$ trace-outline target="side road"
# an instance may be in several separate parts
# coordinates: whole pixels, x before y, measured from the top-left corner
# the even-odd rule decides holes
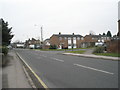
[[[102,56],[91,54],[81,54],[69,53],[61,53],[64,55],[70,55],[82,57],[95,58],[108,60],[120,60],[120,58],[118,57],[114,57],[106,56]]]
[[[2,88],[32,88],[28,81],[28,79],[27,79],[25,74],[23,70],[23,66],[19,59],[16,55],[14,51],[10,51],[8,54],[7,58],[6,58],[8,61],[6,66],[2,68]]]

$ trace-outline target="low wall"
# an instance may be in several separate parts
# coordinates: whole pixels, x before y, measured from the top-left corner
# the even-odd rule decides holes
[[[107,51],[111,53],[120,53],[120,40],[114,40],[112,41],[111,41],[107,43],[108,47],[107,46]]]

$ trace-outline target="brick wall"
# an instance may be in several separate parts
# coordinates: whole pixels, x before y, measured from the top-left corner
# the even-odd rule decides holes
[[[59,43],[59,38],[58,37],[53,35],[53,36],[50,37],[50,44],[53,45],[57,45],[58,47]]]
[[[111,53],[120,53],[120,40],[114,40],[107,43],[108,44],[107,51]]]

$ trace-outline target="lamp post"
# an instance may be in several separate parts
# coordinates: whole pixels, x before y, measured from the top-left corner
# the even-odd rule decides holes
[[[40,44],[39,48],[42,44],[43,40],[43,26],[41,26],[40,31],[41,41],[39,38],[40,42],[39,44]],[[35,24],[35,26],[39,26],[37,25]]]

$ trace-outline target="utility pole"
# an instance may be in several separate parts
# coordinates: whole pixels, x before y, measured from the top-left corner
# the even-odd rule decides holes
[[[41,42],[43,42],[43,27],[41,27]]]

